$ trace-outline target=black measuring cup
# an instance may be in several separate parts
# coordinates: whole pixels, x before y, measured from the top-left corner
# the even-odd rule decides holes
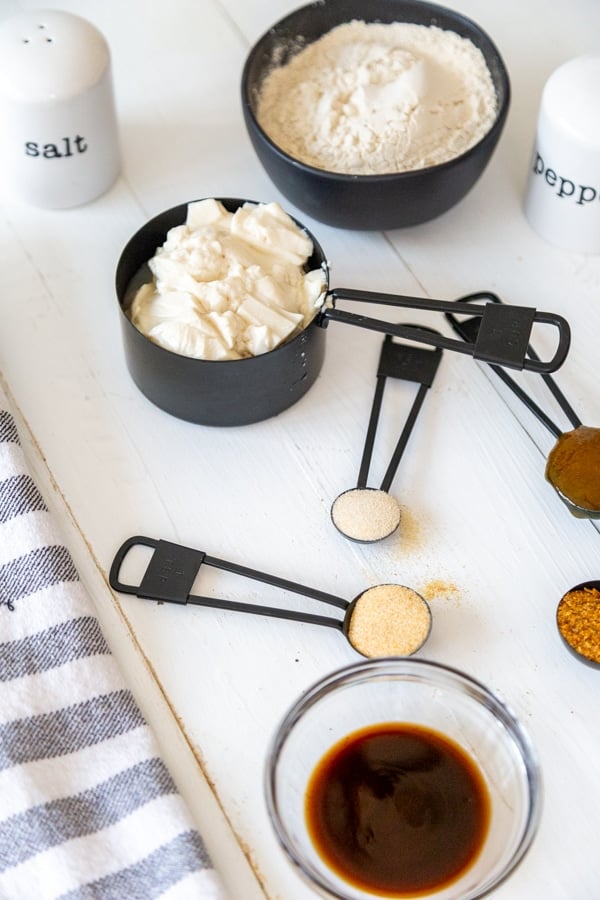
[[[399,342],[390,335],[385,336],[382,346],[378,366],[376,384],[357,482],[356,486],[341,493],[334,502],[331,509],[331,516],[333,523],[339,532],[352,540],[362,543],[372,543],[388,537],[397,530],[401,519],[401,511],[397,500],[388,493],[425,398],[434,380],[443,352],[441,348],[427,348]],[[388,377],[416,383],[419,387],[379,488],[368,487],[367,483],[386,384]]]
[[[294,336],[267,353],[241,359],[216,361],[185,357],[159,346],[139,331],[129,319],[128,304],[132,298],[131,287],[172,228],[186,222],[187,202],[155,216],[133,235],[121,253],[116,270],[116,292],[121,314],[122,335],[127,366],[132,379],[144,395],[160,408],[180,418],[204,425],[235,426],[265,420],[287,409],[300,399],[316,381],[324,361],[326,328],[332,320],[454,351],[511,368],[548,372],[556,370],[566,358],[570,343],[570,329],[564,317],[526,307],[499,307],[492,303],[480,308],[481,325],[474,343],[467,343],[411,326],[399,325],[340,309],[335,305],[342,301],[359,302],[439,312],[455,310],[455,302],[340,288],[330,288],[327,258],[318,241],[301,222],[294,220],[312,241],[313,254],[306,264],[306,271],[322,269],[324,285],[321,304],[312,320]],[[558,343],[553,357],[546,361],[534,361],[525,357],[528,339],[534,324],[553,325],[558,331]],[[256,205],[254,201],[235,198],[217,198],[230,213],[246,204]]]
[[[586,466],[594,479],[595,460],[598,460],[595,482],[598,486],[595,492],[600,496],[600,429],[584,425],[558,385],[548,372],[538,372],[572,426],[571,430],[563,431],[505,370],[498,365],[490,364],[490,368],[536,417],[557,440],[547,459],[546,477],[570,512],[577,518],[600,519],[600,503],[591,508],[577,496],[570,495],[564,471],[559,471],[557,464],[563,453],[570,457],[570,464],[581,466],[586,459]],[[498,296],[490,292],[478,292],[459,299],[456,310],[445,315],[455,332],[468,342],[475,340],[480,320],[477,316],[460,320],[457,315],[464,313],[467,304],[481,302],[503,304]],[[526,350],[528,358],[536,362],[539,358],[532,346],[528,344]]]
[[[184,605],[188,604],[278,618],[334,628],[342,632],[354,649],[363,656],[409,656],[421,648],[429,636],[432,622],[431,610],[426,600],[410,588],[400,585],[379,585],[367,589],[349,601],[326,592],[208,555],[203,551],[159,539],[139,535],[128,538],[116,553],[109,572],[109,584],[113,590],[141,598]],[[202,566],[209,566],[311,598],[337,608],[343,613],[343,617],[327,616],[291,609],[190,594]],[[153,552],[145,572],[137,586],[121,581],[120,573],[126,557],[132,549],[139,546],[150,548]],[[372,623],[376,614],[380,616],[381,635]],[[372,628],[371,633],[365,633],[365,622]],[[402,624],[405,612],[407,625]]]

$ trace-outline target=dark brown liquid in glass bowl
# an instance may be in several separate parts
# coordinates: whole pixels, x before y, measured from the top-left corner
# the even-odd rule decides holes
[[[321,858],[342,878],[356,887],[384,897],[403,895],[417,897],[451,884],[469,867],[481,850],[489,828],[491,803],[483,776],[474,762],[456,743],[438,732],[417,725],[388,723],[359,730],[336,744],[321,760],[312,775],[306,794],[306,817],[309,834]]]

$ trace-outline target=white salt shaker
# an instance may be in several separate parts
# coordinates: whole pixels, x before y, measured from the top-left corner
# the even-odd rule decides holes
[[[570,60],[556,69],[545,84],[540,105],[535,145],[528,178],[525,200],[525,214],[532,227],[547,241],[564,249],[588,253],[600,253],[600,55],[586,55]]]
[[[93,25],[81,17],[58,10],[33,10],[0,21],[0,156],[4,183],[23,199],[37,206],[48,208],[66,208],[86,204],[107,190],[119,174],[120,161],[109,49],[103,36]]]

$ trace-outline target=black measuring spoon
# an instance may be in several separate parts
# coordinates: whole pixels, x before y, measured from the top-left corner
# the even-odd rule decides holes
[[[350,601],[322,591],[208,555],[203,551],[162,540],[138,535],[127,539],[116,553],[109,572],[109,584],[113,590],[147,599],[184,605],[188,604],[279,618],[335,628],[342,632],[353,648],[362,656],[409,656],[421,648],[430,634],[432,622],[431,610],[427,601],[413,589],[400,585],[379,585],[366,589]],[[290,609],[196,595],[189,593],[202,566],[210,566],[311,598],[343,610],[343,617],[326,616]],[[138,586],[121,582],[120,572],[126,557],[133,548],[139,546],[151,548],[153,553]]]
[[[574,517],[596,519],[600,518],[600,428],[585,426],[551,375],[547,373],[538,373],[563,411],[573,428],[564,432],[502,367],[488,363],[490,367],[557,440],[547,458],[545,476]],[[457,334],[467,341],[472,341],[478,330],[480,319],[476,317],[459,320],[455,313],[446,313],[446,317]],[[460,312],[464,312],[464,304],[481,300],[501,304],[501,299],[491,292],[478,292],[462,298],[457,302],[460,306]],[[532,346],[528,345],[527,356],[534,361],[539,358]]]
[[[600,580],[591,580],[576,585],[564,594],[559,603],[556,612],[556,622],[559,634],[564,644],[574,657],[593,668],[600,669]]]
[[[443,352],[441,348],[429,349],[399,342],[387,334],[383,342],[377,372],[377,379],[356,487],[346,490],[337,497],[332,505],[331,516],[334,525],[341,534],[359,543],[373,543],[388,537],[397,530],[401,519],[401,511],[397,500],[388,493],[425,398],[437,371]],[[379,488],[368,487],[367,482],[387,377],[418,383],[419,387],[390,461]],[[435,331],[420,326],[420,330]]]

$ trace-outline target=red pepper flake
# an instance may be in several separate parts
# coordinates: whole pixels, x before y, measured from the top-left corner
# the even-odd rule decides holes
[[[595,588],[584,587],[570,591],[561,599],[557,611],[557,623],[560,633],[564,639],[574,651],[591,661],[600,664],[600,591]]]

